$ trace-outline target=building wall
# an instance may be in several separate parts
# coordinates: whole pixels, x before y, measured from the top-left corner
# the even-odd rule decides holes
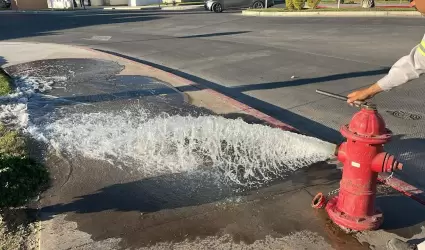
[[[130,0],[105,0],[104,3],[106,5],[114,6],[115,5],[128,5],[129,1]]]
[[[91,5],[94,6],[101,6],[105,5],[104,0],[91,0]]]
[[[47,9],[48,7],[47,0],[12,0],[12,9],[17,10],[30,10],[43,9]]]
[[[73,1],[71,0],[47,0],[48,6],[48,8],[63,9],[73,9]]]
[[[143,6],[153,4],[157,4],[161,3],[159,1],[163,2],[161,1],[163,0],[130,0],[129,2],[129,6]]]
[[[110,4],[113,5],[128,5],[128,0],[110,0]]]

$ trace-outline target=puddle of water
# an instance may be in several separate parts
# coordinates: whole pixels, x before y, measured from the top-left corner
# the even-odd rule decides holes
[[[358,241],[351,235],[344,232],[340,227],[335,224],[327,217],[326,216],[324,220],[325,222],[325,231],[327,235],[328,241],[332,246],[335,250],[343,250],[347,249],[354,250],[366,250],[371,248],[367,242],[365,242],[362,244]],[[327,215],[321,215],[323,217],[322,218]]]
[[[117,111],[81,112],[74,112],[58,107],[59,112],[41,117],[28,117],[27,104],[40,101],[40,106],[47,105],[40,96],[47,97],[41,93],[50,90],[54,82],[67,80],[68,75],[45,78],[37,75],[37,77],[21,77],[16,81],[17,92],[7,97],[9,104],[3,105],[0,117],[8,118],[34,137],[51,145],[55,149],[66,153],[72,157],[78,155],[108,162],[114,165],[124,164],[131,171],[137,171],[147,177],[198,170],[206,167],[210,170],[220,170],[228,180],[243,186],[249,186],[265,183],[313,163],[326,160],[333,154],[333,145],[320,140],[261,125],[253,125],[240,120],[232,120],[217,116],[200,116],[196,117],[176,115],[172,116],[165,114],[153,117],[148,109],[140,107],[124,108]],[[69,72],[66,67],[59,72]],[[46,96],[51,99],[59,98]]]

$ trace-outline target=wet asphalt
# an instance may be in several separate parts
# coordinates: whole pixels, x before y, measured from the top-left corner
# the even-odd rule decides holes
[[[220,14],[198,11],[164,12],[140,11],[80,12],[54,12],[46,14],[12,13],[0,15],[0,40],[7,41],[11,40],[49,42],[86,46],[127,56],[161,68],[216,89],[310,134],[336,143],[342,140],[338,130],[341,125],[348,122],[355,110],[338,101],[319,96],[313,92],[318,88],[342,94],[373,83],[385,74],[390,66],[400,57],[408,53],[423,37],[424,20],[416,18],[271,18],[245,17],[234,11]],[[389,127],[396,135],[393,142],[385,148],[406,163],[406,169],[398,175],[412,184],[425,186],[425,139],[425,105],[422,101],[425,94],[422,78],[393,91],[378,96],[373,100],[377,104]]]

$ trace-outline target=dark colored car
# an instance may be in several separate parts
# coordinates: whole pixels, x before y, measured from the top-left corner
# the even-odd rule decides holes
[[[0,0],[0,8],[10,8],[11,6],[11,0]]]

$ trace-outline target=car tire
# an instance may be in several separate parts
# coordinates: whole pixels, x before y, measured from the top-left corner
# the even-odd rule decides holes
[[[252,5],[252,9],[260,9],[264,8],[264,3],[260,1],[255,1]]]
[[[212,10],[216,13],[221,13],[223,10],[223,8],[221,4],[219,3],[217,3],[212,6]]]

